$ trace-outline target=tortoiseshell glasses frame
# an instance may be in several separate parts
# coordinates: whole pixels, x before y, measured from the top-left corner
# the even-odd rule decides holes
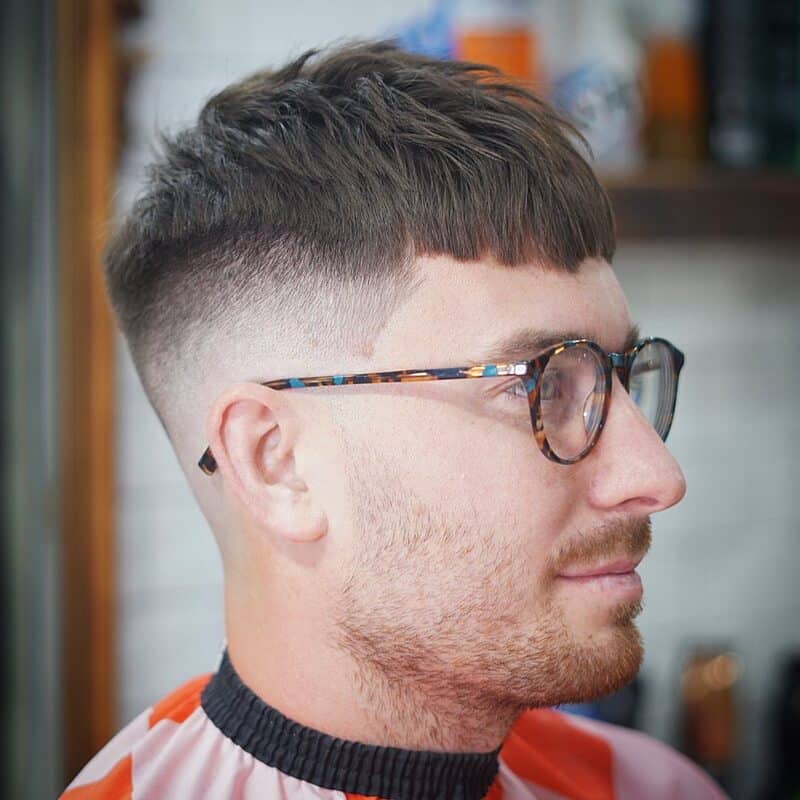
[[[594,341],[587,339],[568,340],[550,347],[531,359],[514,362],[433,369],[389,371],[280,379],[261,382],[263,386],[276,390],[387,383],[483,378],[516,376],[520,378],[527,394],[534,437],[542,453],[549,459],[560,464],[573,464],[586,457],[596,444],[606,422],[611,400],[613,372],[617,374],[626,391],[630,391],[631,373],[638,356],[644,352],[657,352],[664,363],[655,364],[660,373],[670,370],[663,387],[659,384],[658,406],[651,423],[663,440],[667,438],[673,419],[679,374],[684,363],[684,354],[664,338],[650,337],[638,341],[632,348],[623,353],[607,352]],[[576,455],[564,458],[555,452],[547,436],[547,423],[542,411],[540,384],[542,377],[553,359],[576,348],[578,357],[591,356],[596,368],[595,383],[589,391],[581,411],[586,429],[586,443]],[[212,475],[218,468],[209,446],[197,464],[205,474]],[[591,397],[592,401],[587,419],[586,404]]]

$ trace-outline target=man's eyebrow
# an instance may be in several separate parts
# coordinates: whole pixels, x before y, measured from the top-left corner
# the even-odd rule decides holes
[[[586,332],[582,332],[571,330],[550,330],[526,328],[505,336],[490,346],[484,358],[476,361],[476,363],[503,363],[526,360],[535,356],[540,352],[558,343],[569,340],[586,338],[593,339],[594,337]],[[622,346],[622,352],[632,348],[641,338],[640,330],[638,325],[632,324],[629,328]]]

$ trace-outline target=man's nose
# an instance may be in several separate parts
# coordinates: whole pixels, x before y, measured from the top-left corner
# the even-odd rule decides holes
[[[589,500],[595,507],[635,514],[650,514],[666,509],[680,501],[685,494],[686,484],[682,470],[657,433],[636,405],[615,374],[610,406],[605,426],[596,447],[587,459],[587,466],[591,465]]]

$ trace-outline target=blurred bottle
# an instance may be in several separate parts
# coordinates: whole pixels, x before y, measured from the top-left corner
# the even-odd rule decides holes
[[[639,78],[641,55],[639,46],[628,30],[621,0],[543,0],[542,31],[547,40],[545,61],[550,87],[550,97],[556,107],[576,124],[590,144],[598,166],[604,169],[624,169],[638,166],[642,160],[641,132],[642,106]]]
[[[760,795],[761,800],[800,800],[800,653],[795,653],[786,660],[782,667],[772,700],[769,721],[770,729],[767,742],[769,755],[767,773]]]
[[[760,71],[764,111],[766,158],[770,163],[782,165],[793,165],[800,170],[800,0],[770,0],[759,5],[759,23],[761,47]]]
[[[682,743],[687,755],[704,768],[726,789],[730,788],[738,738],[738,716],[737,685],[741,675],[740,664],[735,655],[727,650],[703,647],[696,650],[684,668],[681,681]]]
[[[509,75],[534,84],[541,84],[539,45],[535,25],[536,0],[459,0],[454,7],[454,54],[456,58],[492,65]]]
[[[759,0],[704,0],[702,14],[704,68],[707,90],[708,137],[709,151],[713,160],[728,166],[747,167],[760,163],[763,157],[764,145],[763,119],[759,91],[758,68],[759,29],[757,11]]]
[[[697,42],[698,10],[697,0],[663,0],[658,3],[649,3],[642,7],[642,23],[644,43],[644,61],[643,78],[645,106],[645,140],[648,156],[654,160],[697,162],[705,156],[705,140],[701,65]]]

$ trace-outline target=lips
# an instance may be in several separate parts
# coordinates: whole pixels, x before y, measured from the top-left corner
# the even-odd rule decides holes
[[[644,556],[636,558],[619,558],[597,565],[573,567],[560,573],[560,577],[571,578],[580,578],[593,577],[605,575],[621,575],[633,572]]]

